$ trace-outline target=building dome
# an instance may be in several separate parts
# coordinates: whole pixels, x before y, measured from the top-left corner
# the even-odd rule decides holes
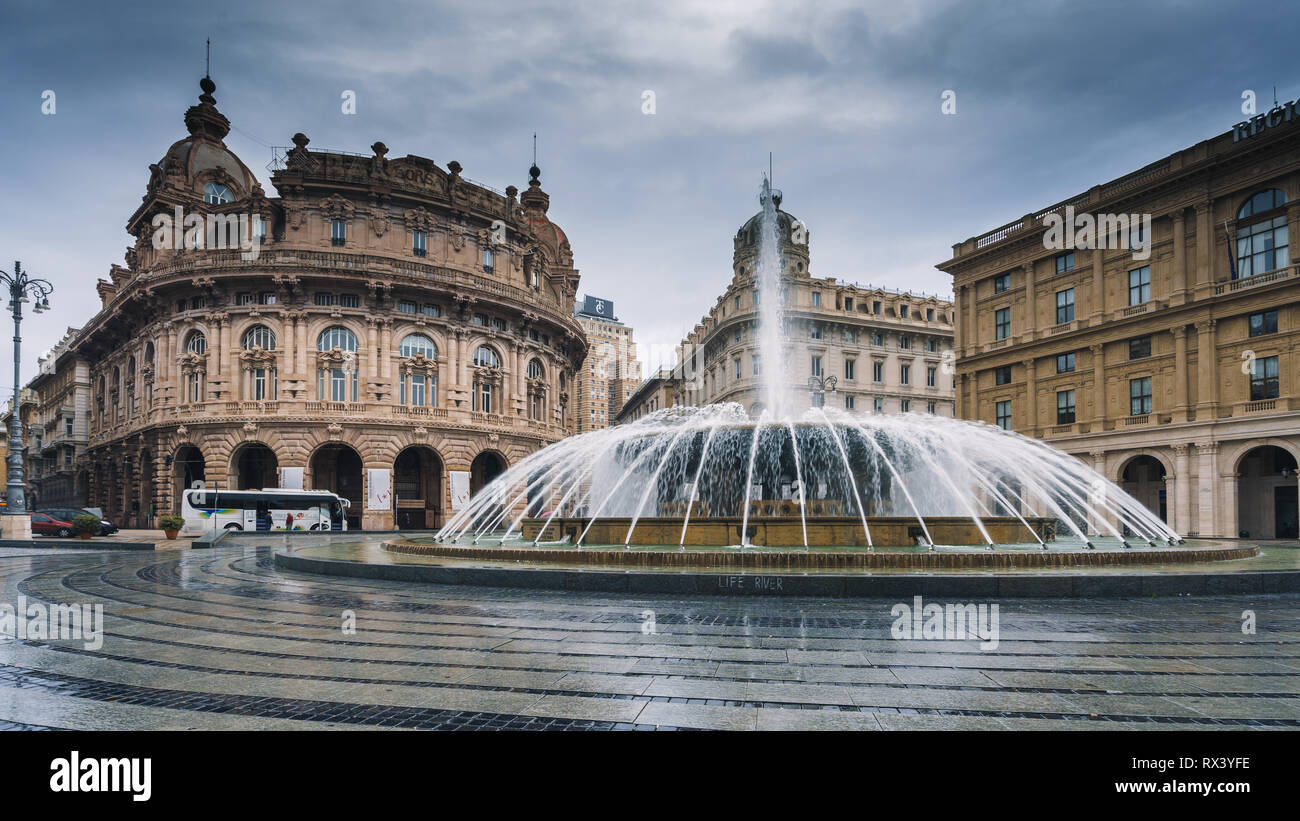
[[[199,103],[186,111],[185,120],[189,135],[175,142],[167,151],[159,163],[150,167],[153,174],[150,183],[151,189],[163,183],[182,189],[193,189],[202,197],[205,184],[215,182],[228,188],[235,199],[247,197],[260,187],[252,171],[222,142],[230,129],[229,120],[216,108],[214,96],[215,84],[209,77],[204,77],[200,84],[203,92],[199,98]]]

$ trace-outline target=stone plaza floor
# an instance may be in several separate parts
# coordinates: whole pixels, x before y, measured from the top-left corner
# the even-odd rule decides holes
[[[981,651],[978,641],[895,640],[890,636],[892,600],[697,597],[692,599],[413,584],[309,575],[275,569],[270,548],[252,546],[140,553],[0,548],[0,603],[31,601],[104,605],[103,646],[88,650],[85,640],[0,637],[0,729],[551,729],[555,730],[818,729],[1151,730],[1300,728],[1300,595],[998,600],[1001,638],[995,650]],[[1242,633],[1243,611],[1254,611],[1257,633]],[[355,633],[342,629],[349,612],[355,616]]]

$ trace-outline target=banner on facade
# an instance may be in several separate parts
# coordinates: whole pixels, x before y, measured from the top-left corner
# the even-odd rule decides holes
[[[463,471],[451,470],[449,474],[451,498],[451,509],[456,510],[462,510],[467,506],[470,499],[470,471]]]
[[[386,468],[378,468],[376,469],[368,469],[367,474],[368,493],[366,506],[368,510],[389,510],[392,504],[391,481],[391,470]]]
[[[280,470],[280,488],[285,489],[289,489],[300,490],[304,489],[304,476],[305,468],[301,467],[282,467]]]

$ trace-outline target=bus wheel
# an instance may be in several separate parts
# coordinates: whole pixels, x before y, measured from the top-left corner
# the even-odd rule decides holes
[[[235,523],[231,523],[226,526],[225,529],[228,530],[242,531],[242,525]]]

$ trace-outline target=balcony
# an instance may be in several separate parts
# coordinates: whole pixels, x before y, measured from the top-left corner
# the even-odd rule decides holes
[[[1300,263],[1286,267],[1215,285],[1213,294],[1217,296],[1227,293],[1231,293],[1275,283],[1281,281],[1300,277]]]

